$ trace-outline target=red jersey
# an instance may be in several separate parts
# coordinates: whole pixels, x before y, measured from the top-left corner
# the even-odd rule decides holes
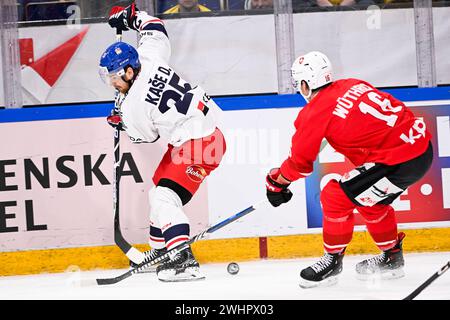
[[[313,164],[320,150],[321,143],[324,137],[334,149],[345,156],[356,166],[369,162],[393,165],[407,161],[421,155],[428,146],[431,135],[427,130],[423,119],[415,117],[411,110],[400,101],[389,94],[378,90],[368,83],[357,79],[343,79],[334,82],[321,90],[299,113],[294,123],[296,131],[292,139],[290,156],[282,163],[281,172],[286,179],[293,181],[311,174],[313,170]]]

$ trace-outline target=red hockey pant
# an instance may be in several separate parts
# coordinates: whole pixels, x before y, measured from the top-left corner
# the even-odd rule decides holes
[[[323,212],[323,234],[324,250],[329,253],[337,253],[343,250],[351,241],[354,227],[354,216],[355,212],[359,213],[364,219],[369,233],[380,250],[387,250],[395,246],[397,238],[397,224],[393,208],[389,205],[377,204],[371,207],[358,206],[349,199],[336,180],[331,180],[324,188],[321,193],[321,200]]]

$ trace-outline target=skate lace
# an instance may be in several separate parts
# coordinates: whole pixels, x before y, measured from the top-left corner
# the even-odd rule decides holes
[[[312,269],[317,273],[318,273],[330,266],[333,261],[333,257],[332,255],[327,253],[328,254],[323,255],[320,260],[311,266]]]
[[[164,267],[162,268],[168,269],[173,268],[177,266],[181,266],[185,264],[186,263],[188,259],[187,259],[184,257],[182,252],[176,254],[174,258],[164,263]]]
[[[152,260],[158,256],[166,250],[162,249],[150,249],[152,250],[145,251],[144,254],[145,256],[144,261],[146,261],[147,262]]]
[[[385,252],[383,252],[383,253],[367,260],[368,266],[377,266],[385,262],[386,256]]]

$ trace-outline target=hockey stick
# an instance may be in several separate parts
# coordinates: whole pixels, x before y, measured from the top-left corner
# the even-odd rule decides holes
[[[410,294],[402,300],[412,300],[426,288],[435,280],[444,273],[450,268],[450,261],[449,261],[429,278],[421,285]]]
[[[141,263],[144,259],[144,254],[129,244],[124,238],[121,232],[120,226],[119,205],[119,197],[120,175],[120,152],[119,148],[120,142],[120,131],[117,127],[114,130],[114,159],[113,176],[114,180],[113,185],[113,197],[114,219],[114,240],[116,244],[125,254],[132,262],[137,264]],[[115,105],[115,109],[119,110],[120,106],[119,102],[120,98],[120,92],[117,91],[116,94]],[[116,38],[117,42],[122,42],[122,31],[117,29],[116,32]]]
[[[119,282],[129,277],[138,272],[148,264],[153,265],[167,260],[174,256],[178,253],[187,248],[193,243],[204,238],[208,234],[212,233],[236,220],[241,218],[246,215],[255,210],[262,204],[266,203],[266,199],[260,202],[243,210],[228,218],[214,225],[199,233],[186,242],[170,250],[163,254],[161,254],[150,260],[144,261],[134,268],[116,277],[112,278],[96,279],[97,285],[105,285],[114,284]]]

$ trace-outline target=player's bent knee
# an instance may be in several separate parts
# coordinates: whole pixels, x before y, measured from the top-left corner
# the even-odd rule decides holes
[[[320,195],[321,201],[328,198],[331,195],[333,195],[341,189],[337,180],[333,179],[327,183],[321,192],[321,197]]]
[[[182,185],[171,179],[165,178],[161,178],[157,184],[157,187],[164,187],[169,189],[177,194],[183,206],[187,204],[192,198],[195,191],[191,191],[182,186]]]
[[[338,181],[334,179],[331,179],[325,186],[321,192],[320,196],[320,200],[323,206],[326,206],[335,203],[335,202],[343,200],[344,196],[346,199],[347,197],[340,186]]]
[[[149,201],[152,212],[158,209],[157,208],[163,205],[168,205],[181,208],[182,204],[181,200],[177,193],[167,187],[155,186],[149,192]]]
[[[168,226],[169,222],[173,225],[177,224],[188,223],[188,219],[184,213],[182,207],[183,206],[181,200],[175,191],[165,187],[157,186],[149,191],[150,200],[151,214],[151,219],[154,220],[159,221],[161,229],[164,231],[164,228]]]
[[[342,189],[338,181],[333,179],[329,181],[323,189],[321,193],[320,198],[324,215],[332,219],[336,218],[339,219],[345,216],[346,217],[350,215],[356,206],[348,197]]]

